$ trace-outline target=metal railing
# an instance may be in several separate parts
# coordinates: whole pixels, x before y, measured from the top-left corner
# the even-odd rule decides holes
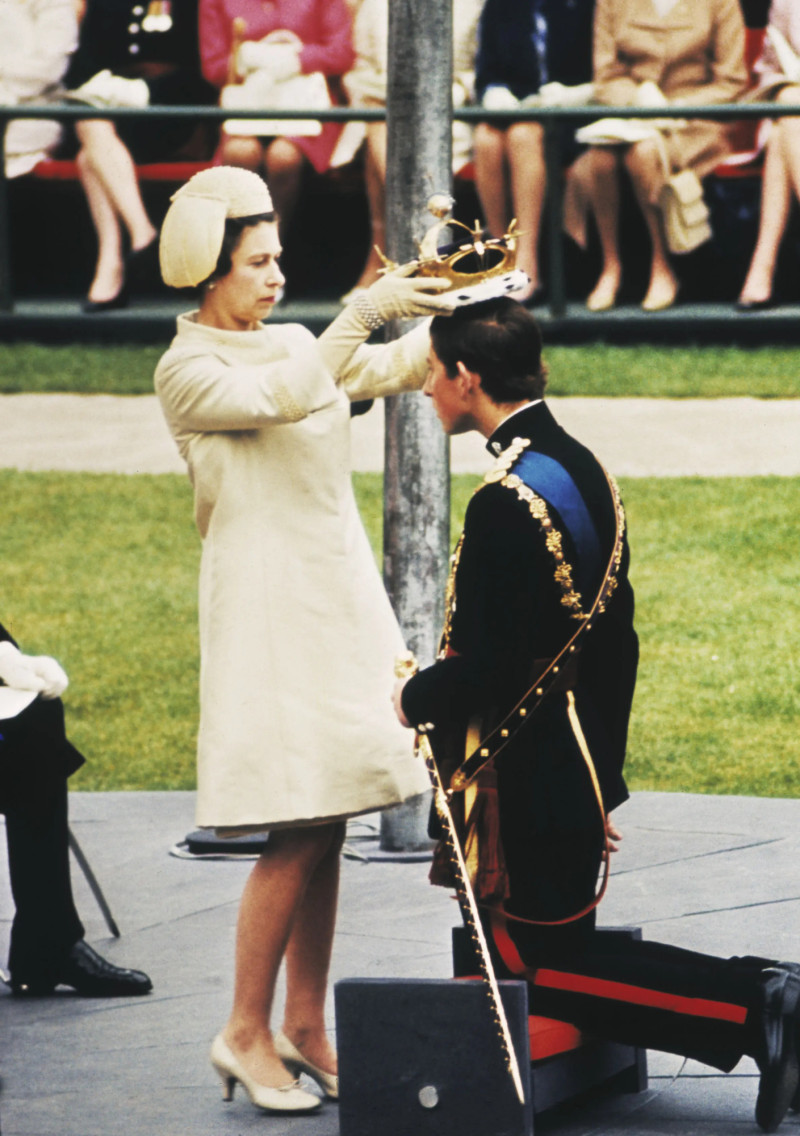
[[[567,130],[602,117],[649,119],[701,119],[721,121],[738,121],[800,115],[800,107],[768,102],[740,103],[654,107],[612,107],[596,104],[577,107],[518,107],[511,111],[492,111],[476,106],[464,106],[453,111],[453,118],[467,123],[490,122],[540,122],[544,130],[544,155],[548,178],[546,221],[548,248],[547,288],[551,315],[562,318],[566,311],[566,280],[561,230],[563,206],[562,178],[554,175],[561,170],[564,138]],[[190,119],[196,122],[221,122],[232,117],[239,119],[275,119],[291,121],[313,118],[323,122],[383,122],[387,116],[384,108],[333,107],[322,109],[236,109],[235,114],[229,109],[207,106],[152,106],[144,108],[97,108],[73,104],[0,106],[0,310],[13,311],[13,285],[11,280],[9,199],[2,142],[7,124],[11,119],[38,118],[66,122],[96,118],[116,121],[128,118],[151,118],[155,123],[163,119]]]

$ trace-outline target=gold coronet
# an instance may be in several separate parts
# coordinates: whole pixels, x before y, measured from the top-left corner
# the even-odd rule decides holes
[[[505,235],[500,238],[485,238],[480,223],[477,219],[473,228],[448,216],[453,206],[453,200],[448,194],[436,193],[428,201],[428,210],[439,220],[429,228],[418,245],[419,257],[411,263],[416,267],[412,275],[445,279],[453,289],[463,288],[496,277],[506,275],[515,269],[518,233],[516,219],[512,220]],[[452,239],[446,246],[447,251],[439,251],[439,242],[444,231],[455,228],[469,237],[457,245]],[[400,267],[388,258],[375,246],[383,264],[382,272],[388,272]]]

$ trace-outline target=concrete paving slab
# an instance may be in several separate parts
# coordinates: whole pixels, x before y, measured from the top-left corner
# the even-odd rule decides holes
[[[77,866],[72,873],[88,940],[115,962],[146,968],[154,980],[154,994],[141,999],[87,1000],[65,993],[34,1001],[19,1001],[0,991],[0,1119],[4,1136],[101,1136],[123,1131],[131,1136],[237,1136],[256,1131],[274,1136],[338,1136],[337,1107],[327,1101],[318,1115],[291,1118],[267,1117],[253,1109],[240,1089],[233,1103],[225,1105],[206,1052],[229,1007],[235,921],[239,898],[250,862],[178,860],[169,851],[193,826],[193,793],[72,793],[71,826],[95,870],[123,934],[112,940]],[[601,910],[601,923],[642,925],[646,937],[725,955],[748,953],[800,959],[800,879],[797,873],[800,809],[798,801],[639,792],[617,812],[625,836]],[[448,892],[427,885],[427,862],[403,863],[369,858],[378,851],[377,816],[349,830],[358,859],[346,859],[331,977],[447,977],[450,972],[450,929],[458,918]],[[729,1077],[669,1054],[651,1053],[649,1091],[636,1096],[600,1097],[538,1119],[535,1132],[566,1136],[735,1136],[756,1131],[753,1118],[757,1070],[747,1059]],[[0,865],[0,960],[5,957],[12,910],[4,859]],[[800,1116],[785,1121],[786,1133],[800,1131]]]
[[[800,400],[721,399],[713,400],[554,398],[548,400],[561,424],[595,451],[615,476],[630,477],[800,475]],[[155,395],[130,396],[53,394],[0,394],[0,468],[135,473],[185,473],[185,468],[168,433]],[[361,472],[383,469],[383,405],[379,400],[368,413],[353,419],[352,466]],[[469,434],[451,439],[451,468],[455,473],[485,472],[491,460],[479,435]]]

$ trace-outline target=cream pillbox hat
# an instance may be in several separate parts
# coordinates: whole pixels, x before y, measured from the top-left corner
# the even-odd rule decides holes
[[[273,212],[273,205],[266,183],[255,173],[242,168],[223,165],[209,168],[196,174],[173,195],[160,234],[159,255],[162,278],[167,285],[178,288],[194,287],[210,276],[215,269],[222,246],[226,219],[252,216]]]

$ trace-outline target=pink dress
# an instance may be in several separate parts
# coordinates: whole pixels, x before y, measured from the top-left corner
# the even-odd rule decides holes
[[[299,55],[302,73],[322,72],[328,78],[339,77],[351,68],[354,58],[351,35],[351,18],[345,0],[199,0],[199,33],[202,70],[206,79],[219,88],[226,84],[232,43],[232,22],[235,17],[243,17],[247,26],[246,40],[259,40],[273,31],[290,30],[304,43]],[[343,126],[336,123],[324,123],[321,135],[291,138],[319,173],[327,170]]]

